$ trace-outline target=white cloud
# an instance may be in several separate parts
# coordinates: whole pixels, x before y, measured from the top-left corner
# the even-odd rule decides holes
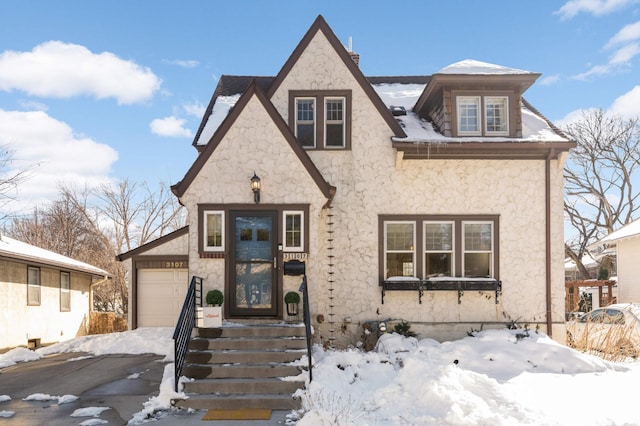
[[[108,175],[112,165],[118,158],[118,153],[108,145],[97,142],[85,136],[76,134],[69,125],[52,117],[41,111],[8,111],[0,109],[0,145],[8,146],[12,153],[13,161],[8,170],[2,171],[10,175],[23,170],[28,170],[28,179],[19,184],[17,199],[10,207],[12,211],[29,210],[34,206],[47,203],[58,198],[58,185],[63,182],[90,188],[110,182]]]
[[[633,116],[638,117],[640,116],[640,85],[636,85],[633,89],[616,99],[611,106],[608,111],[614,114],[629,117]]]
[[[634,41],[640,39],[640,21],[632,24],[628,24],[615,34],[608,42],[605,46],[605,48],[611,48],[617,44],[621,44]]]
[[[614,12],[634,3],[638,3],[640,0],[569,0],[558,10],[553,13],[561,15],[562,19],[570,19],[582,12],[591,14],[595,16],[602,16]]]
[[[179,66],[183,68],[194,68],[198,66],[199,65],[199,61],[195,60],[166,60],[163,62],[170,64]]]
[[[539,84],[542,86],[549,86],[554,84],[560,81],[561,77],[558,73],[553,75],[547,76],[540,79]]]
[[[115,98],[119,104],[129,104],[146,101],[160,88],[161,81],[148,67],[142,67],[131,61],[124,60],[109,51],[98,54],[92,52],[84,46],[56,41],[48,41],[37,46],[30,52],[5,51],[0,56],[0,90],[7,91],[20,90],[34,96],[60,98],[66,98],[83,95],[94,96],[99,99]]]
[[[160,136],[171,137],[192,137],[193,135],[190,129],[184,127],[186,120],[172,116],[159,119],[154,119],[150,124],[150,128],[153,133]]]
[[[196,101],[197,102],[195,102],[191,104],[187,104],[183,105],[184,111],[189,115],[195,117],[199,119],[202,119],[206,110],[206,107],[202,104],[201,103]]]

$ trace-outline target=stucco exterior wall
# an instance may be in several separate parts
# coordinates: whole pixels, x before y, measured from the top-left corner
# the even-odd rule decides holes
[[[197,247],[199,221],[197,204],[218,203],[252,206],[249,180],[254,170],[262,178],[262,204],[302,203],[310,205],[310,244],[307,265],[312,320],[318,341],[323,343],[334,337],[336,345],[354,344],[359,340],[363,322],[372,320],[401,319],[409,321],[420,336],[443,340],[461,337],[473,329],[505,326],[513,322],[546,331],[546,170],[544,160],[407,160],[396,162],[397,155],[391,144],[392,131],[328,41],[319,33],[312,40],[270,99],[283,118],[288,119],[289,90],[352,90],[351,150],[312,150],[307,153],[327,181],[338,189],[329,210],[321,208],[326,201],[256,98],[250,102],[181,198],[189,213],[190,271],[205,278],[206,288],[224,288],[225,259],[200,259]],[[503,291],[496,305],[493,292],[465,292],[459,305],[456,292],[426,292],[420,305],[417,292],[388,292],[383,305],[379,286],[381,238],[379,234],[379,215],[499,215],[499,265]],[[562,163],[552,159],[550,163],[552,316],[554,337],[564,341],[564,303],[562,181]],[[299,278],[284,277],[284,292],[299,287]]]
[[[636,303],[640,302],[640,266],[638,259],[640,252],[640,238],[631,238],[621,240],[617,242],[617,260],[618,282],[618,301],[621,303]]]
[[[216,288],[224,291],[225,275],[225,259],[201,259],[198,250],[198,229],[200,225],[198,215],[198,204],[233,204],[238,209],[255,207],[249,183],[254,172],[260,176],[262,184],[261,197],[261,205],[278,204],[309,204],[309,225],[312,230],[317,228],[321,209],[326,200],[321,192],[268,114],[258,99],[254,97],[249,102],[235,124],[225,136],[180,200],[189,212],[189,272],[204,278],[204,292]],[[284,292],[298,289],[300,282],[288,276],[284,281]],[[318,253],[317,239],[312,237],[310,243],[309,252]],[[309,259],[309,267],[313,267],[315,259]]]
[[[0,350],[20,346],[27,346],[29,339],[39,339],[42,344],[53,343],[66,340],[87,334],[88,328],[90,303],[89,298],[91,279],[89,275],[71,272],[70,277],[71,282],[70,303],[71,310],[67,312],[60,312],[60,270],[40,267],[41,281],[41,304],[37,306],[27,306],[27,265],[6,260],[0,260],[0,276],[5,277],[0,283],[0,292],[3,296],[0,300]]]

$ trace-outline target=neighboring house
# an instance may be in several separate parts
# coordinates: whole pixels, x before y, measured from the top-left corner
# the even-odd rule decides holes
[[[221,76],[193,143],[200,154],[182,180],[171,188],[188,211],[188,242],[177,251],[163,250],[164,254],[188,260],[188,275],[203,277],[205,290],[219,288],[225,293],[224,316],[227,321],[246,319],[284,319],[283,294],[299,288],[301,278],[283,275],[283,263],[293,259],[305,261],[316,342],[343,345],[359,341],[364,321],[405,319],[420,336],[443,340],[465,336],[470,330],[503,326],[513,321],[549,332],[559,340],[564,340],[563,166],[567,151],[576,145],[522,98],[523,92],[534,83],[540,74],[469,60],[453,64],[430,76],[365,77],[357,64],[358,55],[345,49],[322,17],[318,17],[275,77]],[[138,280],[137,301],[133,287],[131,301],[138,309],[147,302],[140,297],[140,274],[130,253],[125,260],[132,276]]]
[[[595,243],[594,246],[616,246],[617,284],[618,289],[617,300],[620,303],[640,303],[640,262],[637,261],[640,257],[640,219],[626,225]]]
[[[21,242],[0,234],[0,324],[0,350],[20,346],[36,347],[40,345],[58,342],[87,334],[91,307],[91,298],[92,286],[109,278],[110,274],[104,270],[59,254]]]

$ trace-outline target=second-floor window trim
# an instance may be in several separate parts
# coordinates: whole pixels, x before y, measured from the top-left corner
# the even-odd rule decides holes
[[[351,148],[351,90],[329,90],[325,91],[289,91],[289,123],[300,143],[306,150],[342,150]]]
[[[500,93],[480,94],[461,92],[460,93],[454,92],[453,97],[455,104],[454,109],[456,118],[455,119],[456,130],[457,136],[509,136],[511,131],[510,121],[512,113],[508,93]]]

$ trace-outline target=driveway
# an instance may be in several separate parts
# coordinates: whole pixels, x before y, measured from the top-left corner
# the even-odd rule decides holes
[[[137,413],[143,410],[143,404],[152,397],[158,395],[166,363],[162,362],[163,356],[155,355],[112,355],[92,356],[84,353],[75,352],[50,355],[38,360],[16,364],[0,370],[0,395],[8,395],[12,400],[0,402],[0,425],[46,426],[93,424],[125,425]],[[247,421],[201,421],[206,411],[178,411],[158,413],[152,424],[157,425],[180,425],[245,426]],[[274,411],[270,420],[249,422],[253,426],[286,424],[287,411]],[[90,413],[96,414],[80,417],[71,417],[71,413],[86,407]],[[41,396],[25,402],[24,398],[38,394],[47,395],[53,399],[46,400]],[[70,394],[79,398],[68,403],[58,399]],[[1,416],[6,412],[16,412],[13,416],[8,418]],[[101,411],[100,407],[108,409]]]
[[[0,425],[8,424],[23,425],[75,425],[94,418],[90,415],[83,417],[70,417],[77,409],[91,407],[109,407],[94,417],[107,421],[111,425],[124,425],[138,412],[144,408],[142,404],[158,394],[166,363],[160,362],[164,357],[157,355],[119,355],[89,356],[76,352],[51,355],[39,360],[17,364],[0,370],[0,395],[8,395],[12,400],[0,402],[0,412],[16,412],[11,418],[0,417]],[[54,398],[49,400],[39,397],[35,400],[27,401],[22,399],[44,393]],[[69,403],[57,399],[65,395],[72,395],[79,398]],[[95,412],[101,410],[88,410]]]

